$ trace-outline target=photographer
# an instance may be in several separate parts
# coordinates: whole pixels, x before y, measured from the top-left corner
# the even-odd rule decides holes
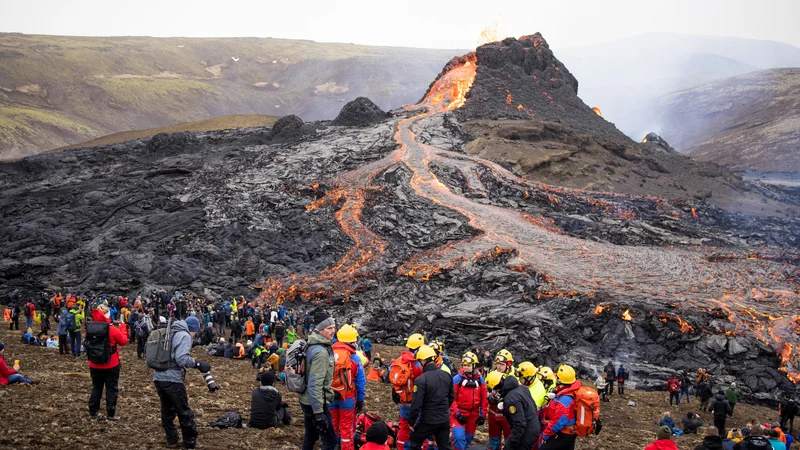
[[[167,446],[176,447],[180,444],[177,430],[173,422],[176,416],[178,417],[183,438],[183,448],[196,448],[197,431],[194,413],[189,404],[184,382],[186,368],[196,368],[205,373],[211,370],[210,364],[206,362],[195,361],[189,354],[192,344],[192,339],[200,328],[200,322],[196,317],[192,316],[183,321],[174,321],[171,326],[172,336],[170,362],[170,367],[165,370],[155,370],[153,378],[155,386],[161,402],[161,416],[162,426],[166,432]]]

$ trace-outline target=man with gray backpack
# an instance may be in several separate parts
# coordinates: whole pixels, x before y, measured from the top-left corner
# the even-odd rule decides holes
[[[146,346],[146,360],[148,367],[154,369],[153,379],[161,404],[161,423],[166,433],[167,447],[176,448],[181,446],[178,433],[173,420],[178,417],[183,439],[182,448],[197,448],[197,431],[194,412],[189,405],[184,382],[186,368],[197,368],[203,373],[207,373],[212,369],[209,363],[194,360],[189,354],[194,336],[200,329],[200,322],[196,317],[190,316],[186,320],[170,321],[165,328],[156,329],[150,333]]]
[[[308,342],[297,339],[287,353],[285,370],[287,389],[300,394],[300,404],[304,417],[305,430],[302,450],[313,450],[317,441],[322,440],[322,450],[334,450],[338,443],[329,406],[335,400],[332,385],[334,370],[334,356],[331,345],[331,341],[336,331],[335,321],[325,311],[318,311],[313,316],[313,330],[308,338]]]

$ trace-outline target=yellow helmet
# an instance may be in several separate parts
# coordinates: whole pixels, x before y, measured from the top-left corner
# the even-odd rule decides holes
[[[537,376],[538,376],[543,379],[546,379],[551,381],[555,380],[555,375],[550,367],[544,366],[539,368]]]
[[[437,354],[437,355],[441,354],[445,347],[444,343],[438,340],[433,340],[429,345]]]
[[[517,369],[517,375],[523,378],[530,379],[537,375],[538,370],[536,366],[531,362],[525,361],[520,364]]]
[[[357,342],[358,336],[357,330],[353,326],[349,324],[345,324],[338,331],[336,336],[338,341],[345,343],[353,343]]]
[[[406,347],[413,350],[417,349],[421,346],[425,344],[424,337],[418,333],[410,335],[407,341]]]
[[[479,361],[478,357],[472,352],[466,352],[462,357],[462,358],[461,362],[462,366],[470,366],[474,368],[478,365]]]
[[[486,376],[485,380],[486,384],[489,389],[494,390],[505,378],[507,375],[498,371],[492,371]]]
[[[512,355],[509,351],[505,349],[501,349],[497,354],[495,358],[495,363],[502,362],[509,362],[513,363],[514,360]]]
[[[558,383],[567,385],[572,384],[576,381],[576,373],[574,369],[570,366],[563,364],[558,367],[557,372]]]
[[[416,359],[420,361],[424,361],[433,358],[437,356],[435,351],[431,347],[427,345],[421,345],[416,353]]]

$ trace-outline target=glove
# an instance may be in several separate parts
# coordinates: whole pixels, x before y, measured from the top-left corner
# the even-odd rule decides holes
[[[364,407],[364,402],[362,401],[356,403],[356,413],[359,414],[363,411]]]
[[[196,367],[201,373],[205,373],[210,371],[211,370],[211,366],[208,362],[200,361],[196,361]]]
[[[602,429],[602,424],[600,420],[601,419],[597,419],[595,425],[594,434],[596,435],[600,434],[600,433]]]
[[[457,414],[456,418],[459,424],[463,425],[467,423],[467,419],[464,417],[459,413],[460,414]]]
[[[319,413],[314,415],[314,425],[317,431],[320,435],[324,434],[328,431],[329,425],[326,415],[323,413]]]
[[[483,416],[481,416],[477,419],[476,424],[477,426],[481,426],[484,425],[485,421],[485,417]]]
[[[498,410],[502,411],[504,406],[504,403],[502,401],[497,404],[497,406]]]
[[[392,390],[392,399],[396,405],[401,403],[401,401],[399,394],[396,391]]]

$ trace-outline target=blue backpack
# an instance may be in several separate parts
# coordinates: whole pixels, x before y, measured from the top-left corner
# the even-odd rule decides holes
[[[67,312],[64,317],[64,321],[66,330],[70,332],[74,332],[78,328],[76,325],[75,314],[71,312]]]

